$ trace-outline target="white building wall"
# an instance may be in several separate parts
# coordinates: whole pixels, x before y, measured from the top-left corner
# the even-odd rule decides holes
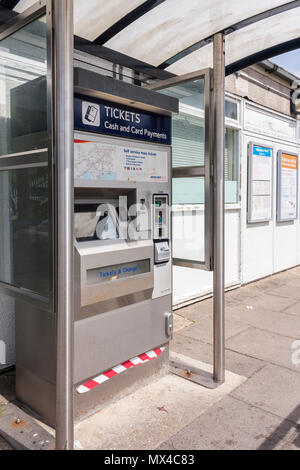
[[[290,119],[257,106],[245,103],[244,116],[243,148],[241,162],[242,213],[241,217],[242,221],[242,254],[241,258],[242,274],[242,282],[247,283],[258,279],[295,266],[300,262],[299,253],[300,235],[299,211],[297,220],[289,222],[277,222],[276,217],[277,195],[277,154],[280,149],[294,153],[299,153],[300,148],[297,133],[297,124],[294,119]],[[248,182],[247,161],[248,145],[250,141],[273,148],[272,220],[268,222],[251,224],[247,224],[247,186]],[[300,203],[298,191],[298,205]]]

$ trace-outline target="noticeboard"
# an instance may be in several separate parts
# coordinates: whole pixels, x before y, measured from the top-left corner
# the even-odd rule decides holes
[[[298,155],[287,151],[280,151],[279,150],[278,154],[277,183],[278,188],[277,193],[277,222],[292,221],[297,218],[298,210]]]
[[[272,220],[272,184],[273,162],[273,148],[254,143],[250,143],[248,151],[248,223],[253,223],[266,222]]]

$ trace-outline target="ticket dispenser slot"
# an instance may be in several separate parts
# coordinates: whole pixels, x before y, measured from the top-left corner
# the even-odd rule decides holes
[[[129,208],[136,203],[136,190],[132,189],[126,190],[117,188],[113,190],[110,188],[104,189],[84,190],[81,188],[75,188],[75,195],[74,218],[74,236],[77,242],[87,242],[101,240],[128,240],[128,228],[136,216]]]
[[[74,220],[74,234],[77,257],[77,273],[80,295],[76,317],[80,318],[110,311],[117,305],[126,305],[133,304],[147,298],[151,298],[154,285],[153,276],[153,252],[151,240],[138,240],[132,239],[132,227],[136,227],[136,221],[138,216],[137,203],[137,192],[135,188],[126,189],[122,188],[95,188],[91,189],[75,188]]]

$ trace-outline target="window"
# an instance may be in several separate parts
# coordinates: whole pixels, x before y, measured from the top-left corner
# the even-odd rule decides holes
[[[204,131],[204,118],[193,115],[189,115],[181,113],[177,116],[174,116],[172,122],[172,164],[173,168],[179,167],[204,165],[204,138],[205,140]]]
[[[225,142],[225,203],[228,204],[234,203],[238,203],[239,191],[239,130],[226,127]]]
[[[199,165],[204,165],[204,129],[203,118],[196,116],[181,113],[173,118],[172,133],[173,168],[179,167]],[[238,203],[239,187],[239,130],[226,127],[225,142],[225,203],[229,204],[234,203]],[[183,178],[184,179],[173,179],[173,204],[204,204],[204,180],[196,178],[191,180]]]
[[[225,102],[225,117],[236,121],[238,120],[238,103],[228,99],[226,99]]]

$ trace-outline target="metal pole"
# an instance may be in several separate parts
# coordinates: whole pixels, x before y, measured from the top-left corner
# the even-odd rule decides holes
[[[53,54],[54,70],[53,74],[54,80],[53,86],[55,115],[54,119],[56,175],[57,239],[57,361],[56,386],[56,450],[69,450],[73,449],[73,345],[74,338],[73,306],[73,201],[73,184],[74,118],[73,104],[74,100],[73,69],[73,0],[52,0],[53,14],[53,29],[54,41]]]
[[[216,382],[223,383],[225,379],[225,336],[224,332],[225,328],[224,319],[225,302],[224,295],[224,194],[224,150],[225,128],[225,41],[223,33],[218,33],[214,35],[213,48],[214,94],[214,199],[214,280],[213,284],[214,294],[214,370],[213,375]]]

